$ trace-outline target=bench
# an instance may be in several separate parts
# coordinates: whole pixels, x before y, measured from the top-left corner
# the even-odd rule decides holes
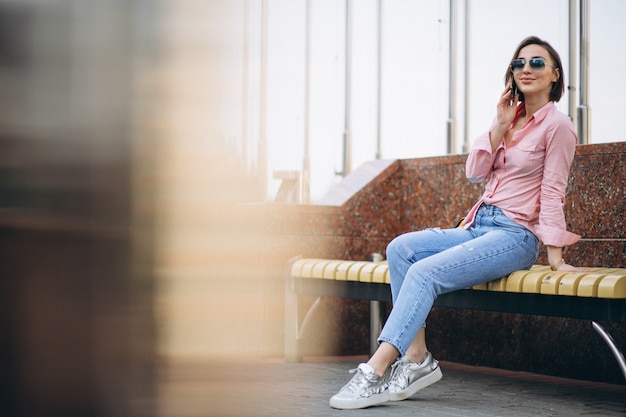
[[[515,271],[508,276],[480,285],[442,295],[437,298],[435,306],[591,320],[593,326],[609,346],[626,378],[626,361],[610,336],[596,321],[626,322],[626,268],[584,268],[583,272],[566,272],[552,271],[548,266],[536,265],[529,270]],[[378,345],[376,339],[382,325],[384,314],[383,303],[391,301],[387,261],[376,262],[307,258],[290,260],[287,273],[285,311],[286,320],[285,337],[285,354],[288,361],[301,361],[298,344],[307,327],[308,321],[319,305],[321,297],[336,297],[370,300],[370,352]],[[299,315],[300,307],[299,299],[301,295],[318,297],[301,320]]]

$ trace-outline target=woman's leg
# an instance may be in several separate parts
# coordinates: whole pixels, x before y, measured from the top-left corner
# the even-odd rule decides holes
[[[408,271],[412,265],[420,260],[438,253],[474,238],[472,233],[462,228],[444,229],[433,228],[404,234],[395,238],[388,246],[386,251],[389,268],[392,297],[394,305]],[[378,375],[382,375],[390,365],[396,361],[400,353],[393,345],[383,342],[368,362]],[[422,326],[404,354],[412,362],[421,362],[428,352],[425,339],[425,330]]]
[[[470,286],[506,275],[513,269],[529,268],[536,258],[538,245],[537,239],[528,231],[515,225],[511,228],[505,225],[508,219],[498,211],[501,215],[496,223],[497,214],[486,223],[492,222],[499,227],[482,227],[474,231],[478,237],[441,252],[425,257],[409,266],[394,301],[394,308],[379,338],[380,346],[368,363],[378,375],[383,375],[393,359],[393,355],[403,355],[394,364],[389,383],[390,401],[397,401],[409,398],[420,390],[438,381],[442,376],[438,363],[427,350],[424,325],[417,327],[417,323],[424,322],[436,297],[441,294]],[[396,314],[399,309],[409,313],[403,316]],[[404,324],[402,328],[398,326],[397,320]],[[397,339],[385,339],[393,336]],[[507,227],[500,227],[501,222]],[[407,346],[403,353],[403,346]]]
[[[424,359],[428,352],[425,336],[425,327],[421,327],[416,336],[413,340],[405,353],[405,356],[410,362],[417,363],[421,362]]]
[[[428,257],[455,246],[474,237],[470,232],[461,228],[447,229],[432,228],[415,232],[406,233],[397,237],[391,241],[387,247],[387,259],[389,266],[389,280],[391,284],[391,295],[394,306],[405,278],[412,265],[420,260]],[[367,363],[371,366],[378,375],[383,375],[389,366],[397,360],[400,353],[397,348],[383,341]],[[425,329],[422,327],[405,352],[406,356],[413,362],[420,362],[428,351],[426,344]]]
[[[462,228],[445,229],[435,228],[431,228],[420,231],[406,233],[399,236],[392,240],[387,247],[386,252],[389,267],[390,283],[393,303],[399,293],[409,268],[415,263],[423,259],[470,240],[475,237],[471,232]]]
[[[511,221],[498,208],[491,206],[482,206],[471,229],[431,229],[426,233],[415,234],[423,244],[414,246],[406,244],[405,237],[390,245],[388,255],[394,305],[390,315],[379,337],[380,346],[367,364],[360,364],[355,376],[329,401],[332,408],[361,408],[390,400],[401,400],[412,395],[420,389],[437,381],[442,376],[437,361],[428,353],[422,364],[410,363],[405,355],[414,355],[426,350],[424,327],[425,320],[437,296],[444,293],[468,287],[504,276],[515,270],[529,268],[535,260],[538,252],[538,240],[532,233]],[[403,356],[395,365],[388,390],[383,374],[399,355]],[[461,241],[438,251],[451,236]],[[444,236],[433,239],[435,232]],[[470,232],[470,239],[465,232]]]
[[[386,342],[382,342],[367,363],[373,368],[375,373],[381,376],[385,373],[389,366],[397,360],[400,352],[392,345]],[[417,363],[421,362],[424,359],[428,352],[425,337],[425,327],[421,327],[416,336],[411,343],[405,354],[405,355],[410,362]]]
[[[388,368],[392,364],[398,359],[399,353],[396,347],[386,342],[382,342],[366,364],[370,365],[373,369],[376,375],[383,376]]]
[[[499,210],[491,211],[478,218],[476,227],[468,230],[476,237],[443,251],[423,258],[409,266],[399,288],[394,296],[394,306],[379,338],[379,342],[386,342],[396,347],[400,355],[405,355],[421,327],[423,327],[427,316],[437,296],[458,289],[466,288],[504,276],[515,270],[530,267],[537,257],[538,242],[535,236],[526,229],[512,222]],[[415,256],[418,250],[408,251],[404,249],[404,256]],[[389,278],[393,277],[391,264]],[[390,264],[394,261],[389,257]]]

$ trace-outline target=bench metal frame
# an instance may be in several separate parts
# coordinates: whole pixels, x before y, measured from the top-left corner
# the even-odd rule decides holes
[[[557,295],[518,293],[465,289],[439,296],[433,305],[443,307],[533,315],[591,320],[595,330],[601,335],[610,348],[626,378],[626,363],[624,356],[614,343],[612,337],[594,321],[626,322],[626,299],[613,299]],[[385,315],[384,302],[391,302],[391,293],[389,283],[371,283],[356,281],[341,281],[313,278],[295,277],[291,275],[291,262],[289,262],[286,274],[285,335],[285,356],[287,361],[296,362],[302,360],[298,345],[313,314],[320,304],[321,297],[338,297],[370,301],[370,350],[372,354],[377,346],[377,336],[381,330]],[[301,321],[299,315],[298,297],[302,295],[318,297]]]

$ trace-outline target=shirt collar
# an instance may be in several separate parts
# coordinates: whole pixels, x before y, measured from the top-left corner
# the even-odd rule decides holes
[[[539,123],[543,121],[547,116],[553,112],[556,107],[554,101],[550,101],[534,113],[532,117],[535,121],[535,122]],[[524,102],[520,107],[525,106]]]

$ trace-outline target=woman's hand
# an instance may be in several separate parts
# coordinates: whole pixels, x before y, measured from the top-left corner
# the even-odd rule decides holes
[[[519,93],[512,97],[511,88],[510,90],[511,84],[509,81],[506,88],[501,95],[497,105],[497,113],[495,122],[490,131],[490,137],[492,145],[492,150],[496,150],[498,146],[515,117],[517,110],[517,105],[519,97]]]
[[[497,118],[496,116],[497,123],[507,129],[514,119],[516,114],[518,101],[519,99],[519,94],[516,94],[513,98],[511,91],[511,82],[509,82],[506,87],[505,91],[503,92],[497,105]]]
[[[547,252],[549,265],[553,271],[568,272],[581,272],[583,271],[571,265],[567,264],[563,258],[563,248],[549,245],[546,245]]]
[[[559,266],[556,270],[556,271],[563,272],[583,272],[583,271],[571,265],[564,263],[563,264]]]

